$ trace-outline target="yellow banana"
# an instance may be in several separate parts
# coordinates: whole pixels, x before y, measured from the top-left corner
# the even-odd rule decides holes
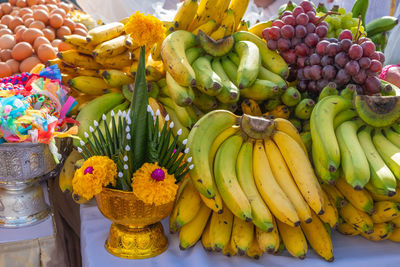
[[[207,206],[203,204],[200,208],[196,216],[188,223],[183,226],[180,231],[179,236],[180,245],[179,246],[181,250],[186,249],[195,245],[200,238],[211,214],[211,210]]]
[[[348,235],[352,236],[359,235],[360,233],[355,227],[350,224],[344,222],[339,224],[338,225],[336,229],[340,232],[340,233],[344,235]]]
[[[66,35],[61,38],[63,42],[64,42],[71,45],[76,46],[85,46],[88,44],[86,38],[83,36],[76,34],[72,34],[70,35]]]
[[[119,22],[115,22],[107,24],[100,26],[99,26],[88,31],[87,38],[86,38],[88,43],[93,44],[97,44],[110,40],[123,34],[124,30],[124,24],[123,24]]]
[[[290,111],[288,107],[285,105],[278,105],[278,106],[271,110],[263,114],[267,116],[269,115],[274,117],[275,118],[279,118],[288,119],[290,115]]]
[[[322,193],[324,201],[324,214],[318,216],[324,223],[330,224],[328,225],[332,228],[335,228],[337,225],[339,221],[338,211],[336,207],[335,202],[331,202],[327,194],[323,191],[322,192]]]
[[[102,43],[96,46],[96,47],[93,51],[93,56],[95,57],[99,56],[104,57],[112,57],[121,54],[127,50],[127,49],[124,44],[126,39],[125,35],[123,35]]]
[[[273,219],[274,229],[270,232],[266,232],[256,227],[256,239],[260,248],[263,252],[269,253],[271,254],[277,251],[278,251],[280,244],[280,239],[278,230],[275,219]]]
[[[341,177],[339,177],[338,181],[337,179],[336,187],[344,196],[354,207],[370,214],[374,213],[374,207],[373,200],[369,193],[364,189],[360,190],[356,190],[350,185]]]
[[[248,31],[248,22],[243,20],[241,20],[239,25],[238,25],[236,30],[239,31]]]
[[[138,67],[139,61],[133,61],[129,68],[129,74],[130,72],[132,76],[136,76],[137,71]]]
[[[285,246],[288,251],[291,255],[300,259],[304,259],[306,256],[308,248],[308,245],[306,239],[302,230],[301,227],[293,227],[281,222],[278,220],[276,221],[279,231],[280,235]]]
[[[262,256],[263,252],[259,245],[258,240],[257,242],[256,236],[254,236],[249,248],[247,251],[247,256],[253,259],[258,259]],[[255,233],[254,235],[256,235]]]
[[[394,224],[389,222],[390,223],[377,223],[373,225],[373,232],[369,234],[367,234],[362,232],[359,234],[365,238],[372,241],[380,241],[388,239],[391,235],[395,227],[395,225]]]
[[[74,176],[75,170],[74,166],[77,160],[82,159],[82,158],[81,154],[77,151],[76,150],[72,150],[72,151],[66,159],[60,173],[59,180],[59,185],[62,192],[65,192],[65,190],[70,190],[68,191],[72,192],[72,180]]]
[[[232,0],[229,6],[229,8],[233,10],[235,17],[235,29],[236,29],[243,17],[246,11],[249,4],[249,0]]]
[[[211,220],[209,219],[205,228],[202,235],[201,239],[202,245],[205,250],[210,252],[214,250],[213,249],[211,245],[210,232],[210,222]]]
[[[215,8],[213,12],[212,18],[213,18],[216,20],[217,24],[222,24],[221,22],[223,18],[224,14],[224,11],[228,9],[230,2],[230,0],[217,0],[217,2],[215,6]]]
[[[301,193],[308,204],[318,215],[322,215],[324,211],[323,208],[323,201],[322,190],[319,184],[307,155],[299,144],[291,137],[283,132],[278,131],[273,135],[273,139],[277,145]]]
[[[96,62],[100,64],[105,68],[109,68],[120,69],[132,65],[132,61],[131,53],[127,51],[119,55],[112,57],[96,57]]]
[[[351,203],[347,203],[344,207],[340,208],[339,211],[340,216],[344,219],[345,222],[350,224],[357,228],[360,232],[363,232],[368,234],[372,232],[373,230],[373,222],[370,216],[366,213],[362,211],[355,208]]]
[[[100,74],[98,74],[96,70],[86,69],[77,67],[75,68],[74,69],[75,73],[79,76],[88,76],[97,77],[101,77]]]
[[[149,81],[157,81],[165,77],[166,75],[165,71],[163,67],[163,64],[159,65],[156,64],[158,63],[155,63],[151,65],[148,64],[146,67],[146,80]]]
[[[222,252],[224,255],[229,257],[234,256],[238,253],[238,249],[236,248],[232,242],[232,237],[230,241],[227,245],[226,245],[222,251]]]
[[[391,220],[391,222],[392,222],[397,226],[395,227],[400,228],[400,217],[397,217]]]
[[[210,19],[210,20],[203,24],[199,26],[191,32],[196,35],[197,35],[200,30],[206,34],[209,35],[211,34],[216,25],[216,21],[214,19]]]
[[[176,227],[179,228],[190,222],[194,218],[198,212],[201,206],[201,201],[200,197],[193,184],[191,180],[189,180],[186,185],[177,203],[176,202],[177,210],[177,215],[175,221]]]
[[[232,246],[236,248],[237,248],[239,256],[240,255],[245,255],[251,244],[253,240],[254,234],[254,227],[253,223],[244,221],[235,216],[234,215],[232,230],[231,238]]]
[[[233,214],[228,210],[230,209],[225,209],[223,213],[220,214],[213,212],[211,216],[210,223],[210,234],[211,246],[214,250],[219,252],[223,250],[225,246],[229,245],[231,235],[233,220]]]
[[[312,213],[312,222],[308,224],[302,222],[301,227],[308,241],[313,249],[322,257],[327,261],[332,262],[334,259],[333,252],[333,248],[331,238],[323,223],[313,211]]]
[[[222,25],[218,27],[210,36],[212,39],[217,40],[222,39],[225,35],[227,28],[223,25]]]
[[[378,194],[372,190],[369,190],[369,188],[367,188],[372,197],[375,201],[381,201],[385,200],[397,202],[400,202],[400,189],[398,186],[396,189],[395,195],[390,197],[385,195]],[[368,184],[367,185],[368,187]]]
[[[174,23],[177,23],[177,29],[180,30],[187,30],[188,27],[193,20],[197,12],[198,6],[198,1],[196,0],[185,0],[178,10],[177,11],[175,16],[173,20]]]
[[[78,51],[74,50],[68,50],[61,52],[57,53],[57,57],[67,63],[74,66],[78,66],[87,69],[98,69],[102,66],[96,62],[92,57],[85,55],[80,54]]]
[[[130,75],[122,71],[113,69],[108,69],[104,70],[100,70],[100,74],[101,74],[103,78],[110,87],[121,87],[124,85],[132,84],[134,82],[134,78]]]
[[[221,25],[225,27],[226,29],[224,36],[227,36],[232,34],[235,30],[237,25],[235,23],[235,15],[233,10],[232,9],[229,9],[225,10],[223,18],[221,22]]]
[[[265,150],[274,176],[279,185],[280,186],[295,208],[299,218],[303,221],[307,223],[311,222],[311,211],[308,205],[301,194],[289,170],[281,153],[275,143],[270,139],[265,139],[264,142]]]
[[[169,216],[169,229],[170,233],[174,233],[179,231],[180,227],[178,227],[176,223],[176,219],[178,211],[178,206],[177,204],[183,191],[189,180],[187,178],[182,181],[181,182],[176,195],[175,200],[174,206]]]
[[[323,190],[328,196],[331,201],[335,204],[337,208],[340,208],[346,205],[347,204],[347,200],[344,197],[341,192],[337,190],[337,188],[329,184],[325,184],[325,183],[321,185],[321,186]]]
[[[374,223],[381,223],[390,221],[400,216],[400,203],[396,202],[386,201],[377,201],[379,202],[375,202],[374,206],[375,214],[371,214],[373,215],[371,217]]]
[[[258,104],[255,100],[246,98],[242,101],[241,106],[243,113],[254,116],[261,116],[262,114],[260,107]]]
[[[300,221],[295,208],[291,202],[288,197],[279,185],[276,180],[271,169],[265,150],[262,140],[257,140],[254,147],[253,154],[253,167],[254,179],[258,189],[261,195],[265,202],[276,218],[283,222],[293,226],[299,226]]]
[[[107,91],[109,87],[109,86],[103,79],[95,77],[87,76],[78,76],[68,81],[68,85],[80,92],[83,93],[91,95],[100,95]]]
[[[290,136],[291,137],[301,146],[305,153],[307,153],[307,150],[296,127],[288,120],[284,118],[275,118],[274,121],[276,125],[276,130],[279,131],[283,132]]]
[[[388,238],[390,240],[394,242],[400,242],[400,228],[395,228]]]
[[[201,0],[198,6],[196,14],[193,20],[189,26],[187,31],[192,31],[200,25],[201,25],[210,20],[210,19],[214,17],[212,15],[215,9],[215,0]]]
[[[125,35],[125,37],[124,46],[131,51],[135,50],[135,49],[139,48],[139,44],[138,46],[133,40],[130,35]]]
[[[265,28],[268,28],[272,26],[272,20],[268,20],[270,21],[261,22],[257,23],[249,28],[248,31],[256,35],[261,38],[263,38],[263,37],[262,33]]]

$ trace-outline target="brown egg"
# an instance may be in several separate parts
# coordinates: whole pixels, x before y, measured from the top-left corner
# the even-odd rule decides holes
[[[86,31],[82,29],[78,28],[74,30],[73,34],[81,35],[82,36],[86,37],[87,35],[87,31]]]
[[[69,5],[67,3],[61,2],[59,5],[59,7],[63,9],[66,13],[69,13],[71,9]]]
[[[12,54],[11,56],[12,50],[10,49],[4,49],[0,51],[0,57],[1,61],[5,62],[6,61],[12,58]]]
[[[8,27],[6,25],[2,24],[0,24],[0,29],[8,29]]]
[[[45,3],[48,4],[57,4],[57,1],[53,0],[45,0]]]
[[[1,10],[1,6],[0,8],[0,19],[3,15],[3,11]]]
[[[65,51],[73,49],[73,47],[72,47],[68,44],[64,42],[60,42],[57,48],[58,48],[58,51]]]
[[[37,5],[40,5],[45,3],[45,1],[43,0],[38,0],[37,3]]]
[[[71,30],[66,26],[62,26],[58,29],[57,30],[56,34],[57,38],[61,38],[66,35],[70,35],[71,34]]]
[[[0,62],[0,78],[11,76],[12,74],[11,68],[4,62]]]
[[[18,10],[14,10],[8,15],[11,15],[13,17],[17,17],[19,13],[19,11]]]
[[[58,9],[58,6],[53,4],[47,4],[48,10],[49,8],[49,12],[50,14],[53,10]]]
[[[48,23],[49,18],[48,13],[44,10],[35,10],[33,13],[33,17],[35,20],[39,20],[46,24]]]
[[[28,19],[24,21],[24,25],[27,27],[29,27],[31,23],[35,21],[34,18],[28,18]]]
[[[53,30],[46,28],[42,30],[42,31],[44,35],[50,42],[54,40],[55,38],[55,34]]]
[[[29,28],[35,28],[41,30],[45,28],[45,24],[41,21],[36,21],[32,22],[29,26]]]
[[[50,45],[50,41],[45,37],[44,36],[40,36],[36,38],[33,45],[34,50],[37,52],[38,47],[43,44],[47,44]]]
[[[59,14],[51,14],[49,18],[49,22],[50,26],[51,26],[56,29],[60,28],[63,24],[64,21],[62,16]]]
[[[25,0],[17,0],[16,5],[17,7],[21,7],[22,8],[27,6],[27,4]]]
[[[58,49],[59,44],[62,42],[60,39],[53,39],[55,40],[51,41],[51,45],[56,48]]]
[[[21,42],[17,44],[16,44],[12,50],[12,57],[16,60],[20,61],[25,59],[33,54],[33,50],[31,45],[29,43],[25,42]]]
[[[19,68],[20,72],[30,72],[36,65],[41,63],[37,56],[32,56],[27,58],[21,62]]]
[[[6,62],[6,64],[10,67],[12,74],[17,73],[19,70],[19,62],[11,58],[10,60],[9,58]]]
[[[1,24],[3,24],[7,26],[9,26],[9,23],[13,20],[13,16],[9,15],[4,15],[1,19]]]
[[[36,5],[38,1],[36,0],[27,0],[27,2],[28,6],[32,7],[32,6]]]
[[[32,13],[28,13],[26,14],[25,14],[21,17],[24,22],[28,19],[30,18],[34,18],[33,17]]]
[[[86,31],[87,31],[87,29],[85,25],[81,23],[75,23],[75,29],[80,28],[78,29],[82,29]]]
[[[14,33],[9,29],[0,29],[0,37],[5,34],[10,34],[11,35]]]
[[[15,38],[16,42],[18,43],[23,41],[23,40],[22,36],[24,32],[25,32],[27,28],[26,27],[22,28],[22,27],[17,30],[19,31],[16,31]],[[20,27],[19,25],[18,27]]]
[[[7,34],[0,36],[0,49],[11,49],[15,46],[16,42],[13,35]]]
[[[49,11],[48,7],[44,4],[39,4],[38,7],[38,9],[41,9],[47,11],[45,12],[49,12]]]
[[[23,40],[28,43],[33,44],[33,42],[36,38],[40,36],[44,36],[43,32],[41,30],[33,28],[30,28],[25,31],[24,32],[22,36]]]
[[[20,25],[18,26],[14,29],[14,33],[16,34],[22,29],[26,29],[26,26],[24,25]]]
[[[8,3],[9,1],[10,5],[15,6],[17,1],[18,0],[9,0]]]
[[[37,54],[40,60],[44,63],[48,61],[48,60],[55,59],[57,56],[54,48],[49,44],[44,44],[40,45],[37,51]]]
[[[33,12],[30,8],[26,7],[24,8],[23,8],[19,10],[19,15],[22,19],[23,15],[28,14],[32,14]]]
[[[67,19],[64,20],[64,24],[62,25],[69,27],[71,31],[71,32],[75,30],[75,24],[72,20],[67,18]]]
[[[56,8],[58,9],[54,9],[50,14],[58,14],[62,16],[62,18],[66,18],[66,14],[67,14],[64,9],[60,8]]]
[[[10,3],[2,3],[1,6],[1,8],[4,14],[7,14],[11,13],[12,9],[12,7]]]
[[[15,28],[20,25],[23,25],[23,21],[22,18],[18,17],[14,17],[10,22],[9,24],[9,28],[14,31]]]

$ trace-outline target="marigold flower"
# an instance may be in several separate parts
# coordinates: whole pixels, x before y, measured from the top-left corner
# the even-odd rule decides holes
[[[131,16],[130,16],[128,21],[125,25],[124,29],[127,34],[130,34],[134,42],[140,46],[146,46],[146,49],[150,49],[154,44],[163,40],[165,36],[165,29],[162,22],[158,19],[152,15],[145,15],[137,11]]]
[[[173,201],[177,192],[178,187],[175,183],[175,178],[173,175],[169,175],[166,169],[162,167],[159,167],[157,163],[154,164],[150,163],[144,163],[142,167],[137,170],[134,174],[132,180],[132,186],[133,192],[136,196],[140,200],[147,204],[162,205]]]

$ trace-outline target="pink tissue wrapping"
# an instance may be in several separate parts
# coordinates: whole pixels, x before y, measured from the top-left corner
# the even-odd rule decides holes
[[[385,80],[388,72],[391,69],[389,68],[396,67],[400,66],[400,63],[399,63],[395,65],[388,65],[383,68],[379,76],[379,78]]]

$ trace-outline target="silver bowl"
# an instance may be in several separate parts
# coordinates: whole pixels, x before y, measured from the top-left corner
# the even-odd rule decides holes
[[[41,177],[51,172],[57,166],[47,144],[19,143],[4,143],[0,145],[0,227],[15,228],[31,225],[39,222],[48,216],[50,212],[50,208],[46,203],[44,197],[42,187],[39,183]]]

